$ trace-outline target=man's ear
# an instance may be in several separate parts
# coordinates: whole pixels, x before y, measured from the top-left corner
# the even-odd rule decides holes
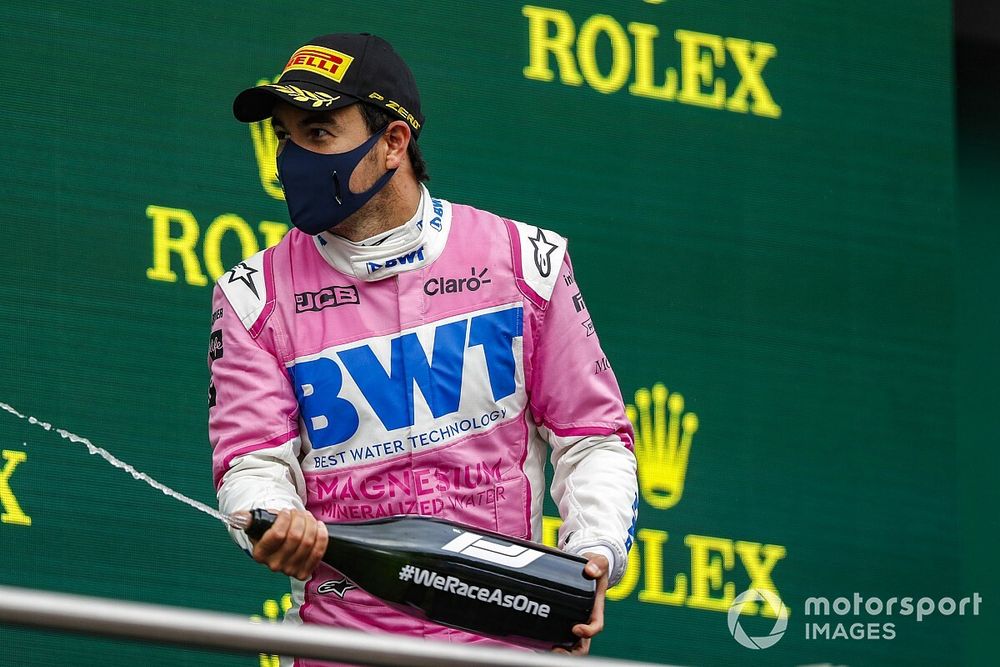
[[[387,150],[385,158],[385,168],[392,169],[400,167],[407,153],[408,145],[411,139],[411,130],[405,121],[394,121],[389,124],[383,137],[387,144]]]

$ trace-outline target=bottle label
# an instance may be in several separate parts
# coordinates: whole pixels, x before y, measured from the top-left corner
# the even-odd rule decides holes
[[[449,575],[445,576],[433,571],[407,564],[399,570],[398,576],[401,581],[407,582],[449,593],[458,596],[544,618],[548,618],[551,610],[549,605],[535,601],[522,594],[505,594],[502,589],[468,584],[457,577]]]
[[[443,546],[443,550],[462,554],[480,560],[511,568],[518,569],[524,568],[542,556],[543,552],[516,544],[502,544],[494,542],[473,532],[464,532]]]

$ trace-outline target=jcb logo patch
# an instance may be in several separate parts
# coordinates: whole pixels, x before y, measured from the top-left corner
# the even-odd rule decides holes
[[[291,57],[283,70],[282,75],[291,70],[303,70],[319,74],[336,82],[341,82],[349,67],[353,61],[353,57],[338,51],[318,46],[308,45],[297,50]]]

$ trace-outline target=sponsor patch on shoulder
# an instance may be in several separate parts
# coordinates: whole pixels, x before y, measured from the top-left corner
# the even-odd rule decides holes
[[[223,274],[218,281],[218,285],[223,291],[233,310],[247,329],[251,329],[264,310],[267,303],[268,287],[265,278],[265,250],[254,255],[238,263]]]
[[[512,221],[517,231],[519,237],[521,272],[524,281],[534,292],[546,302],[550,299],[562,265],[567,246],[567,240],[554,232],[523,223]]]

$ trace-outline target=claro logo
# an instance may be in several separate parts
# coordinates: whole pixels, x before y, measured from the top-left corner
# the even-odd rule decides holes
[[[486,277],[489,268],[484,268],[478,271],[474,267],[470,269],[470,276],[457,278],[432,277],[425,282],[423,289],[425,293],[430,296],[441,294],[461,293],[466,291],[473,292],[478,291],[483,285],[490,284],[492,280]]]

